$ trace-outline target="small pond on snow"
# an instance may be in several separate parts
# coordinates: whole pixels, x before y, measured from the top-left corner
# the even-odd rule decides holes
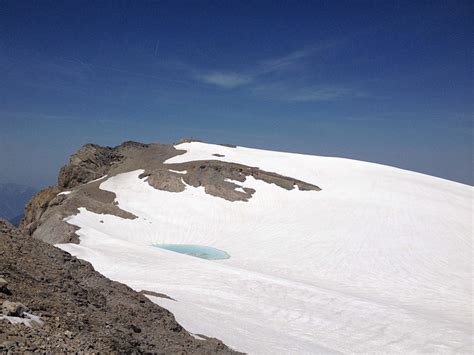
[[[214,248],[205,246],[188,244],[151,244],[155,247],[164,249],[183,254],[185,254],[209,260],[215,260],[226,259],[230,258],[230,255],[224,251]]]

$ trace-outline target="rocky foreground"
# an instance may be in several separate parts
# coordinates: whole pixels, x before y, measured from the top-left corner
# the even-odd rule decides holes
[[[170,312],[153,303],[144,296],[124,285],[106,278],[94,270],[90,263],[80,260],[57,248],[41,241],[24,235],[5,221],[0,221],[0,352],[22,352],[26,351],[43,352],[130,352],[177,353],[217,353],[226,354],[235,353],[217,339],[198,339],[181,327]]]

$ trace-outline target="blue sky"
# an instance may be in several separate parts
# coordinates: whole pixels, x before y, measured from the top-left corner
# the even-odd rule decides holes
[[[0,1],[0,181],[13,181],[38,187],[55,183],[58,170],[72,152],[88,142],[114,146],[128,139],[146,142],[173,142],[183,137],[262,148],[351,158],[382,163],[462,182],[472,184],[472,20],[472,6],[469,1],[215,1]]]

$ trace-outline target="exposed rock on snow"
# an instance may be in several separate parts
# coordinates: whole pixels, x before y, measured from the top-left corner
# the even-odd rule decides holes
[[[145,290],[141,290],[140,293],[147,296],[151,296],[163,298],[171,300],[176,301],[176,300],[169,296],[165,294],[153,291]]]
[[[244,165],[215,160],[213,155],[209,155],[209,160],[176,164],[168,164],[164,162],[186,152],[167,144],[145,144],[134,142],[126,142],[114,148],[88,144],[84,146],[71,156],[69,164],[63,167],[59,174],[57,187],[49,187],[36,194],[26,207],[25,216],[20,226],[23,232],[52,244],[61,243],[78,243],[77,228],[64,222],[65,218],[78,213],[78,208],[82,207],[98,214],[112,215],[128,219],[135,219],[137,216],[120,208],[116,201],[114,193],[99,188],[100,184],[110,178],[119,174],[140,169],[144,170],[140,177],[156,189],[172,192],[183,192],[187,185],[195,187],[203,186],[208,194],[231,201],[247,201],[255,194],[255,189],[227,182],[226,177],[243,182],[250,176],[288,190],[295,189],[320,191],[318,186],[290,177]]]
[[[174,169],[179,169],[186,172],[178,174],[173,170],[163,167],[152,170],[148,170],[141,174],[139,178],[145,178],[150,185],[160,190],[171,192],[180,192],[184,191],[187,185],[195,187],[203,186],[205,193],[231,201],[248,201],[256,191],[252,188],[243,188],[244,192],[236,189],[242,186],[227,181],[232,180],[244,183],[247,177],[251,176],[258,180],[264,181],[268,183],[272,183],[287,190],[290,190],[296,187],[303,191],[320,191],[320,187],[296,179],[261,170],[255,167],[249,167],[244,165],[210,160],[212,161],[198,161],[189,163],[175,164],[171,166]]]

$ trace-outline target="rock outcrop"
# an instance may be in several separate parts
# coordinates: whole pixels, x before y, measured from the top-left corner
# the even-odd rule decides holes
[[[24,214],[21,224],[25,230],[29,235],[33,234],[37,227],[39,222],[44,214],[48,208],[55,206],[61,203],[61,197],[57,195],[61,190],[57,187],[48,187],[35,194],[25,207]]]
[[[67,189],[86,183],[105,175],[112,165],[125,157],[119,153],[115,149],[108,147],[103,147],[93,144],[87,144],[80,149],[73,155],[71,157],[68,165],[64,166],[59,173],[58,182],[58,186],[62,188]]]
[[[276,185],[287,190],[290,190],[296,187],[303,191],[321,191],[318,186],[304,182],[300,180],[288,177],[275,173],[262,170],[257,167],[250,167],[245,165],[215,160],[203,160],[176,164],[168,164],[152,170],[146,170],[140,177],[147,178],[147,182],[155,188],[172,192],[180,192],[185,190],[185,184],[195,187],[203,186],[208,194],[231,201],[248,201],[256,191],[252,188],[249,188],[241,186],[249,176],[267,183]]]

